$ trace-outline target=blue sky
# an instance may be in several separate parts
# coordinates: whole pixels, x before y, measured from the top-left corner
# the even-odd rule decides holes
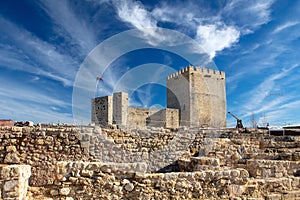
[[[170,29],[186,35],[197,42],[207,54],[208,58],[221,70],[226,72],[227,110],[242,118],[245,124],[250,124],[250,117],[253,112],[259,124],[268,121],[271,125],[300,124],[300,96],[299,89],[300,55],[299,51],[300,41],[300,0],[254,0],[250,1],[232,0],[158,1],[84,0],[80,1],[54,0],[31,1],[27,0],[1,1],[0,12],[0,104],[1,108],[0,117],[16,120],[31,120],[35,122],[56,122],[74,123],[73,109],[87,108],[90,102],[85,100],[74,105],[74,90],[82,64],[98,45],[125,31],[134,29],[142,33],[146,40],[154,36],[163,41],[166,35],[159,34],[158,28]],[[173,52],[156,48],[152,48],[143,48],[127,52],[113,60],[101,75],[105,81],[97,84],[93,77],[93,87],[88,89],[94,94],[85,98],[89,99],[94,96],[106,95],[116,90],[126,90],[127,84],[115,85],[120,79],[131,80],[123,75],[138,70],[152,69],[151,80],[145,85],[139,85],[132,91],[130,105],[142,107],[165,107],[165,88],[158,83],[158,78],[168,71],[160,71],[163,65],[177,71],[190,63]],[[89,121],[89,109],[79,119],[84,123]],[[233,126],[235,121],[229,115],[227,118],[228,126]],[[126,44],[132,41],[119,41]]]

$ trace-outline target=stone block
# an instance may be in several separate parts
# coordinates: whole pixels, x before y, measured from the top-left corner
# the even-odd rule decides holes
[[[3,199],[7,199],[11,198],[18,199],[25,199],[27,193],[28,183],[29,178],[31,174],[30,166],[28,165],[7,165],[5,166],[1,166],[0,171],[1,169],[1,178],[3,181],[1,192],[3,196]]]

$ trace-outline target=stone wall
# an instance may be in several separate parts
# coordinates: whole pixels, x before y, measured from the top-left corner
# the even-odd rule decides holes
[[[0,167],[0,185],[2,198],[16,199],[20,196],[25,198],[28,179],[30,173],[27,164],[31,166],[27,199],[125,199],[260,199],[296,199],[300,196],[299,147],[299,137],[273,137],[256,130],[252,133],[246,134],[233,133],[233,130],[180,128],[176,131],[160,128],[153,128],[145,130],[133,130],[129,132],[113,129],[102,129],[98,127],[70,127],[58,126],[46,128],[36,127],[0,127],[0,163],[6,163]],[[283,160],[288,156],[289,160]]]
[[[107,127],[111,125],[115,124],[122,128],[133,129],[144,129],[148,127],[158,127],[171,128],[175,129],[179,127],[179,111],[176,109],[166,108],[168,109],[158,109],[142,108],[128,107],[128,94],[123,92],[113,93],[113,97],[109,96],[101,97],[92,99],[91,103],[92,111],[92,122],[103,127]]]
[[[136,129],[140,128],[141,129],[146,128],[146,127],[150,121],[150,116],[155,113],[159,111],[159,109],[140,108],[139,108],[128,107],[128,123],[127,127],[128,129],[132,129],[132,128]]]
[[[275,160],[257,160],[249,159],[251,160],[247,160],[247,169],[251,175],[252,177],[261,178],[271,178],[269,177],[280,178],[285,177],[290,175],[291,176],[299,174],[300,170],[300,161],[295,161]]]
[[[55,165],[57,161],[70,160],[88,160],[88,154],[81,145],[81,136],[77,133],[77,129],[73,128],[56,128],[22,127],[0,127],[0,163],[5,164],[25,164],[30,165],[32,174],[30,178],[30,185],[43,185],[52,184],[55,179]]]
[[[298,190],[300,181],[299,177],[289,177],[262,179],[252,179],[246,169],[224,169],[204,170],[192,172],[150,173],[141,173],[136,170],[139,163],[132,163],[128,165],[97,162],[57,162],[57,181],[50,187],[37,189],[29,188],[28,199],[34,199],[38,196],[45,198],[62,199],[245,199],[249,200],[256,199],[298,199],[300,192]]]
[[[144,129],[148,127],[156,127],[171,128],[175,129],[179,127],[179,111],[176,109],[158,109],[140,108],[128,107],[128,115],[127,122],[128,122],[126,127],[128,130],[133,129]]]
[[[215,171],[209,170],[198,172],[175,172],[163,174],[161,173],[142,173],[126,170],[125,172],[114,166],[109,166],[104,163],[98,162],[87,163],[79,162],[59,162],[57,165],[57,176],[59,179],[55,186],[45,191],[45,196],[57,199],[61,198],[78,199],[167,199],[214,199],[234,197],[238,197],[242,195],[246,188],[246,184],[249,177],[248,172],[243,169],[227,170]]]
[[[103,129],[101,131],[96,127],[84,127],[80,130],[82,137],[82,143],[89,149],[89,153],[96,159],[102,162],[128,163],[135,162],[147,162],[147,172],[154,172],[168,166],[172,169],[172,167],[179,158],[184,154],[185,154],[194,137],[193,134],[183,129],[181,129],[176,132],[172,132],[167,129],[151,127],[151,129],[137,130],[132,130],[129,132],[119,130]]]
[[[165,128],[167,128],[175,129],[179,128],[179,110],[177,109],[167,108],[164,110],[165,114],[166,123]]]
[[[91,121],[96,124],[105,127],[112,124],[113,122],[113,101],[111,96],[107,96],[103,97],[100,97],[91,99]]]

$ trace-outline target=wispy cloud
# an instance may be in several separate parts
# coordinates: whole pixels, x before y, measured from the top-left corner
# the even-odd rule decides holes
[[[58,119],[61,122],[67,122],[72,123],[72,116],[67,110],[71,108],[71,103],[62,98],[64,97],[58,98],[54,95],[50,95],[45,91],[41,91],[37,88],[31,87],[21,82],[17,79],[12,80],[8,78],[1,77],[0,82],[1,85],[6,85],[6,87],[0,87],[0,105],[2,109],[1,113],[1,117],[8,118],[13,118],[13,120],[31,120],[35,122],[57,122]],[[57,110],[53,110],[54,106]],[[5,84],[9,82],[11,84]]]
[[[273,33],[277,33],[289,28],[299,24],[300,22],[296,21],[289,21],[285,23],[278,26],[277,26],[273,32]]]
[[[1,45],[1,66],[17,70],[26,71],[26,72],[44,76],[47,76],[52,79],[56,80],[61,81],[66,85],[71,85],[75,74],[76,68],[78,64],[76,60],[67,55],[60,53],[56,51],[56,47],[46,42],[41,40],[29,32],[23,29],[18,27],[14,24],[7,20],[0,16],[0,25],[7,28],[0,30],[4,36],[0,39],[4,42]]]
[[[85,21],[85,17],[82,13],[79,16],[74,9],[68,1],[60,1],[44,0],[39,1],[40,6],[47,14],[53,21],[54,29],[58,35],[59,35],[69,42],[72,45],[78,45],[77,51],[81,53],[81,55],[86,56],[97,44],[97,38],[94,30],[92,24]]]
[[[245,105],[245,108],[249,111],[257,110],[257,112],[261,112],[265,110],[267,110],[265,108],[262,110],[261,108],[259,109],[264,101],[270,94],[272,90],[276,89],[275,84],[276,86],[276,81],[277,81],[288,75],[294,68],[299,67],[296,65],[286,69],[283,68],[282,71],[276,74],[273,74],[269,76],[261,83],[255,88],[251,91],[246,92],[245,96],[249,96],[250,93],[252,97],[248,100],[248,104]],[[280,101],[274,104],[276,105],[284,101],[286,99],[282,98],[279,98],[275,101]],[[269,105],[273,106],[273,103],[269,103]]]
[[[5,85],[5,83],[9,82],[10,84],[0,88],[0,95],[5,98],[8,99],[10,98],[15,99],[21,101],[25,101],[37,103],[47,105],[52,105],[62,107],[70,107],[72,103],[66,101],[55,98],[51,95],[47,94],[46,89],[45,91],[41,91],[37,88],[27,85],[17,79],[8,79],[4,77],[1,77],[0,83],[1,85]]]
[[[268,74],[263,81],[258,84],[253,84],[257,86],[252,88],[250,91],[247,91],[240,95],[236,97],[239,101],[238,106],[242,105],[242,109],[234,110],[244,121],[254,113],[256,115],[262,115],[263,112],[266,115],[267,121],[274,125],[282,125],[283,121],[288,121],[290,117],[295,115],[293,112],[295,111],[299,103],[297,96],[288,95],[283,92],[284,87],[283,83],[285,79],[291,75],[298,66],[299,65],[293,65],[288,68],[282,68],[278,73]],[[229,119],[229,123],[233,123],[231,119]],[[261,122],[263,117],[261,117],[260,120]]]
[[[246,34],[251,33],[262,25],[268,23],[271,19],[271,7],[274,2],[274,0],[268,0],[262,1],[258,0],[248,1],[246,2],[242,0],[231,0],[226,3],[226,4],[223,10],[222,11],[220,16],[226,18],[229,22],[238,26],[242,33],[242,34]]]
[[[62,123],[68,123],[72,124],[73,122],[72,114],[68,112],[61,112],[55,111],[44,106],[45,105],[41,105],[34,103],[28,103],[27,101],[27,104],[22,101],[13,99],[10,99],[9,102],[8,102],[2,98],[0,98],[0,105],[2,109],[1,112],[1,117],[4,118],[12,118],[13,120],[20,121],[26,121],[28,120],[33,121],[36,123],[42,122],[47,123],[58,123],[58,121]]]

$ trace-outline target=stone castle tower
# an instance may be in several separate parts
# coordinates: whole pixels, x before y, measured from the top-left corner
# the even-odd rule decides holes
[[[167,77],[167,108],[175,108],[179,110],[180,126],[199,127],[207,126],[210,127],[226,127],[226,101],[225,78],[225,73],[218,71],[204,68],[189,66]]]
[[[167,77],[167,108],[163,109],[136,108],[128,106],[128,93],[120,92],[115,93],[111,96],[100,97],[92,99],[92,108],[91,113],[93,122],[102,126],[106,126],[112,124],[116,124],[125,127],[143,128],[148,126],[152,126],[170,128],[178,128],[179,126],[198,127],[226,127],[226,101],[225,78],[225,73],[219,71],[203,68],[189,66]]]

